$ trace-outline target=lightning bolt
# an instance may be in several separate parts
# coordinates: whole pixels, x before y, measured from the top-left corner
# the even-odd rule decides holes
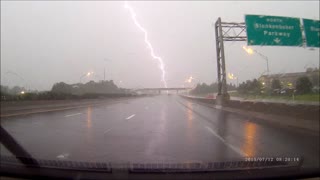
[[[167,83],[165,79],[166,72],[165,69],[165,65],[161,57],[155,55],[154,50],[151,43],[150,42],[148,38],[148,34],[147,32],[140,24],[137,20],[136,18],[136,14],[133,9],[132,6],[131,8],[127,2],[125,2],[125,8],[128,9],[135,24],[144,34],[144,40],[146,44],[150,51],[150,53],[153,59],[157,60],[159,65],[159,69],[161,70],[162,74],[161,79],[164,84],[164,87],[167,88]]]

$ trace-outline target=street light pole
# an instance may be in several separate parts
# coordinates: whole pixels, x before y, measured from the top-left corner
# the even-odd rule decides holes
[[[267,66],[267,73],[268,75],[270,71],[269,70],[269,66],[268,57],[255,50],[253,51],[256,53],[261,57],[266,60]]]
[[[26,81],[22,76],[15,72],[9,70],[9,71],[6,72],[5,75],[9,74],[13,75],[17,77],[21,80],[22,80],[21,85],[22,86],[25,88],[28,88],[26,89],[30,90],[30,84],[33,85],[31,83]]]
[[[192,81],[195,80],[199,83],[200,83],[199,79],[195,78],[191,76],[189,78],[185,80],[185,83],[189,83],[191,86]],[[194,89],[197,85],[198,84],[194,84],[191,88],[190,86],[191,89],[187,91],[187,92],[189,96],[191,90]]]
[[[236,77],[237,83],[237,87],[239,87],[238,78],[239,77]]]
[[[266,56],[267,67],[268,75],[270,71],[269,72],[269,67],[268,58]]]
[[[104,60],[104,82],[106,79],[105,80],[106,71],[106,64],[112,60],[105,58],[104,58],[103,62]],[[110,72],[109,74],[111,80],[111,69],[109,69],[109,73]]]
[[[79,82],[81,83],[82,78],[86,76],[90,76],[90,75],[94,73],[92,72],[88,72],[88,73],[81,75],[80,78]]]
[[[228,78],[232,80],[235,80],[236,78],[237,82],[237,88],[238,86],[238,76],[234,76],[234,74],[230,73],[228,73]]]
[[[83,75],[81,75],[80,78],[79,82],[81,83],[82,78],[87,75],[85,74]]]
[[[266,59],[267,67],[267,73],[268,75],[270,71],[269,70],[269,66],[268,57],[262,54],[256,50],[254,49],[248,48],[244,46],[243,45],[243,49],[249,54],[253,54],[253,52],[254,52],[264,59],[265,61]]]

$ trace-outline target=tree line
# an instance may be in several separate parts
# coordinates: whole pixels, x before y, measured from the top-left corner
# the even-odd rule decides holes
[[[207,83],[201,83],[203,84],[198,83],[196,87],[189,92],[192,94],[200,94],[217,93],[218,91],[218,84],[219,83],[215,82],[209,85],[205,84]],[[232,90],[236,90],[236,86],[235,85],[230,83],[231,84],[227,84],[227,88],[230,92]]]
[[[284,88],[281,83],[279,79],[273,79],[271,82],[271,86],[268,88],[264,87],[262,83],[256,79],[250,80],[245,81],[247,82],[242,82],[237,89],[237,91],[241,94],[252,94],[256,95],[261,94],[268,94],[273,95],[280,94],[282,89],[283,94],[285,94],[292,95],[293,93],[298,94],[306,94],[314,92],[313,88],[314,86],[312,82],[309,77],[305,76],[301,77],[300,77],[296,80],[295,87],[291,88]]]
[[[63,82],[55,83],[52,87],[50,91],[40,91],[42,92],[34,91],[27,91],[25,88],[17,86],[10,88],[11,87],[1,85],[1,101],[12,100],[51,100],[74,99],[94,98],[105,97],[111,97],[128,96],[132,96],[129,94],[127,89],[120,88],[116,86],[112,80],[109,81],[103,81],[97,82],[91,81],[84,84],[80,83],[76,84],[68,84]]]

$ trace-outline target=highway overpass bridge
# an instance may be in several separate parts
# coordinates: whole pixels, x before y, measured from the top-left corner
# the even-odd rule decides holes
[[[175,92],[173,93],[185,92],[192,89],[193,88],[185,87],[177,88],[179,87],[174,87],[172,88],[144,88],[134,89],[133,91],[137,93],[155,94],[160,94],[164,92],[166,93]]]

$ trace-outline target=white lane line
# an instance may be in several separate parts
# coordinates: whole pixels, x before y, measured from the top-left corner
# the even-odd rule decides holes
[[[69,157],[69,153],[64,153],[59,155],[56,157],[59,159],[65,159]]]
[[[135,116],[135,114],[132,115],[126,118],[128,120]]]
[[[244,153],[238,148],[237,148],[234,146],[226,142],[225,139],[224,139],[220,136],[213,130],[209,127],[207,126],[206,125],[207,130],[213,134],[215,136],[222,142],[227,146],[229,147],[237,153],[242,156],[246,156],[248,155]]]
[[[102,134],[104,135],[113,129],[111,128],[109,129],[108,129]]]
[[[65,117],[69,117],[79,115],[83,114],[81,113],[77,113],[73,114],[70,114],[65,116]]]

